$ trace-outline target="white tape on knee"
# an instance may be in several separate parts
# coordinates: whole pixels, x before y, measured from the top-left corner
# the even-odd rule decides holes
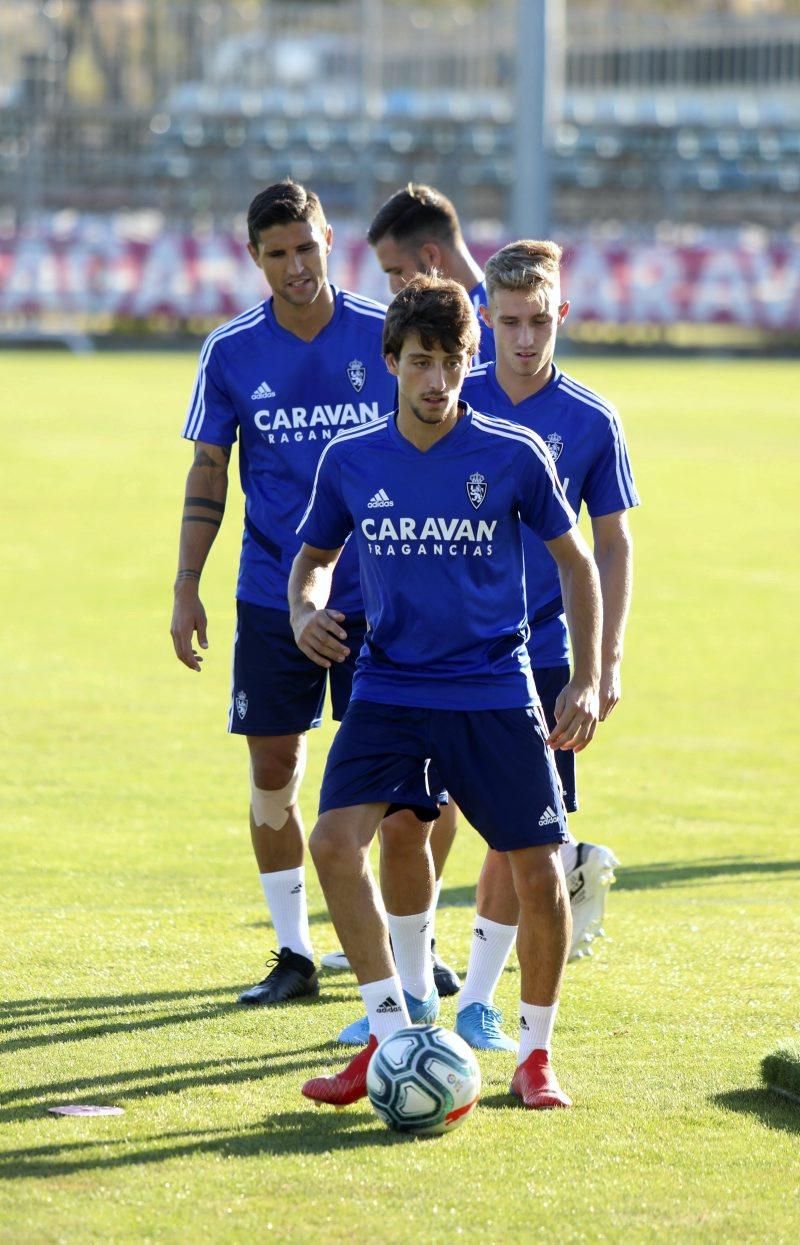
[[[306,766],[306,742],[303,736],[294,772],[290,780],[281,790],[265,790],[257,787],[254,780],[252,762],[250,770],[251,788],[251,809],[256,826],[260,827],[264,826],[277,831],[283,829],[289,818],[289,809],[296,803]]]

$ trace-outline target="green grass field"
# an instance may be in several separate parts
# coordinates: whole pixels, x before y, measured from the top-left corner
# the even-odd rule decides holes
[[[3,966],[0,1241],[433,1241],[797,1241],[800,1109],[760,1086],[760,1063],[766,1052],[799,1036],[800,841],[796,816],[798,643],[797,368],[781,362],[572,359],[569,371],[619,401],[645,506],[633,517],[638,573],[620,707],[581,760],[580,836],[612,845],[623,862],[608,905],[608,940],[594,960],[569,966],[556,1038],[557,1067],[577,1109],[534,1116],[511,1105],[509,1057],[483,1056],[484,1098],[473,1118],[452,1137],[418,1143],[392,1137],[363,1103],[340,1113],[307,1108],[298,1088],[306,1076],[343,1059],[330,1037],[360,1010],[352,977],[328,976],[321,1003],[273,1012],[236,1008],[236,992],[258,978],[271,941],[246,828],[247,777],[243,742],[224,735],[240,503],[234,499],[204,581],[211,645],[201,677],[177,665],[168,633],[180,502],[190,451],[177,434],[195,368],[192,356],[68,356],[30,353],[2,356],[6,518],[2,530]],[[445,957],[464,968],[481,842],[464,828],[447,875],[437,934]],[[70,1101],[120,1104],[126,1114],[104,1119],[55,1119],[46,1107]],[[310,827],[329,731],[314,736],[302,806]],[[337,946],[312,877],[312,930],[320,953]],[[500,1001],[513,1020],[519,975],[513,966],[502,981]]]

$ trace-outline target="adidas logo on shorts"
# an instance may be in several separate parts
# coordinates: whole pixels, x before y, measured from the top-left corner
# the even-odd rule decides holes
[[[263,381],[251,395],[251,399],[256,400],[264,398],[271,398],[276,396],[274,391],[266,381]]]
[[[541,828],[548,825],[557,824],[560,819],[549,804],[539,819],[538,823]]]
[[[377,1008],[377,1012],[380,1014],[396,1013],[400,1011],[399,1004],[390,996],[387,997]]]
[[[388,496],[384,489],[380,489],[368,502],[368,508],[383,508],[394,507],[394,502]]]

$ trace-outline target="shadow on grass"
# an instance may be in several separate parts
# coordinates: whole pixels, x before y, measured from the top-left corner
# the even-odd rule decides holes
[[[481,1095],[479,1105],[479,1109],[487,1109],[491,1110],[508,1109],[521,1110],[518,1102],[508,1089],[500,1091]],[[513,1068],[509,1068],[509,1082],[513,1073]]]
[[[654,889],[689,884],[719,881],[727,878],[736,879],[746,875],[779,875],[795,873],[800,875],[800,860],[780,860],[739,856],[704,858],[688,861],[670,861],[631,867],[620,866],[616,870],[617,883],[614,891]],[[451,907],[475,907],[475,886],[455,886],[447,888],[446,884],[441,893],[440,906]]]
[[[767,1127],[796,1134],[800,1133],[800,1106],[780,1097],[765,1087],[729,1091],[712,1095],[710,1101],[715,1105],[723,1109],[753,1116]]]
[[[370,1114],[319,1110],[315,1108],[275,1114],[263,1122],[243,1129],[213,1129],[161,1134],[137,1141],[122,1139],[59,1144],[8,1151],[0,1157],[0,1179],[49,1178],[84,1172],[166,1162],[175,1158],[212,1153],[227,1157],[252,1158],[264,1155],[317,1154],[331,1151],[412,1143],[409,1139],[391,1133]]]
[[[31,1013],[17,1014],[13,1021],[6,1021],[5,1029],[21,1029],[19,1035],[0,1041],[0,1053],[31,1049],[57,1042],[75,1043],[108,1036],[116,1033],[152,1030],[233,1013],[244,1015],[264,1009],[240,1007],[235,1001],[241,986],[214,992],[227,995],[225,1002],[199,1001],[196,1006],[176,1008],[166,1011],[160,1007],[157,1014],[148,1011],[148,1003],[163,1001],[163,994],[119,996],[112,1002],[104,999],[100,1010],[92,1010],[76,1014],[70,1010],[70,1000],[64,1000],[58,1008],[49,1003],[44,1017],[33,1019]],[[353,980],[339,983],[325,983],[321,997],[300,998],[292,1001],[292,1011],[318,1006],[329,996],[351,992],[356,1004],[356,988]],[[184,998],[194,998],[203,993],[191,991],[183,994]],[[103,1015],[112,1006],[118,1015]],[[91,999],[82,999],[83,1004],[91,1003]],[[171,998],[181,998],[177,992]],[[34,1027],[40,1031],[32,1034]]]
[[[215,987],[185,990],[155,991],[121,995],[67,996],[56,999],[39,996],[32,998],[2,1002],[2,1012],[19,1016],[26,1014],[45,1015],[49,1012],[68,1009],[89,1009],[93,1011],[160,1002],[168,1002],[180,999],[231,996],[232,986]]]
[[[0,1108],[0,1122],[41,1117],[49,1106],[82,1101],[86,1098],[99,1105],[127,1105],[136,1100],[159,1097],[197,1088],[261,1081],[265,1078],[327,1066],[335,1043],[331,1042],[250,1057],[211,1060],[153,1067],[18,1088],[0,1093],[0,1102],[7,1104]]]
[[[745,875],[772,876],[793,873],[800,874],[800,860],[774,860],[741,856],[706,858],[689,861],[672,861],[649,865],[617,868],[615,891],[652,889],[696,883],[721,881],[727,878],[738,879]]]
[[[18,1000],[3,1004],[4,1016],[0,1024],[0,1032],[19,1031],[19,1035],[0,1041],[0,1052],[34,1048],[55,1041],[81,1041],[125,1030],[157,1028],[196,1019],[203,1019],[231,1011],[245,1014],[259,1008],[244,1008],[237,1004],[238,994],[253,982],[203,990],[167,991],[110,996],[68,996],[58,999]],[[331,996],[352,993],[355,1002],[357,995],[356,982],[350,974],[324,974],[322,978],[321,998],[296,999],[292,1004],[293,1009],[313,1006]],[[160,1007],[160,1015],[147,1014],[155,1006],[196,999],[194,1006],[170,1010]],[[133,1014],[130,1019],[107,1016],[109,1012]]]

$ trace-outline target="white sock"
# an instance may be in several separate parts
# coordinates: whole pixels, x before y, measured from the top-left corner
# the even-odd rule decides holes
[[[551,1052],[552,1036],[559,1004],[558,1001],[551,1006],[537,1006],[520,1001],[520,1032],[518,1064],[523,1063],[533,1051],[540,1049]]]
[[[275,931],[278,949],[285,947],[313,961],[313,952],[310,939],[304,875],[304,866],[292,869],[261,874],[260,878],[264,894]]]
[[[396,974],[389,978],[364,984],[359,987],[369,1021],[370,1033],[376,1037],[379,1042],[397,1030],[410,1025],[410,1020],[398,976]]]
[[[578,852],[578,842],[572,838],[569,842],[561,844],[560,849],[560,854],[563,867],[565,874],[569,873],[577,866]]]
[[[457,1011],[461,1011],[470,1004],[478,1002],[486,1006],[492,1006],[496,988],[516,938],[517,926],[500,924],[476,914],[466,979],[459,996]]]
[[[426,1000],[434,988],[429,912],[419,914],[406,916],[387,915],[388,925],[397,972],[404,989],[416,999]]]

